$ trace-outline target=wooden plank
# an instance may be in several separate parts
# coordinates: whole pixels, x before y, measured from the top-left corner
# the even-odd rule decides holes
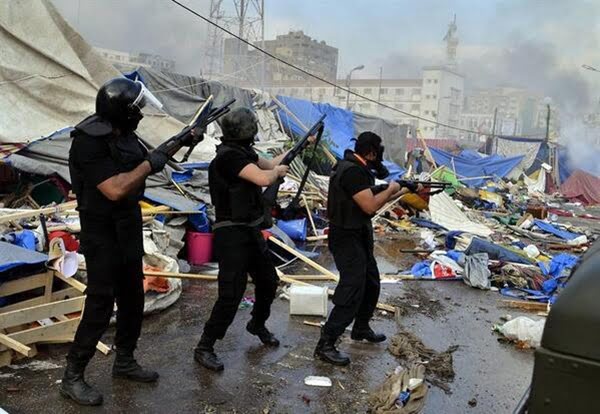
[[[87,287],[86,285],[76,279],[72,277],[66,277],[62,275],[57,272],[55,272],[55,276],[79,291],[82,293],[84,293]]]
[[[0,308],[0,316],[5,312],[10,312],[15,310],[20,309],[36,306],[45,303],[44,300],[45,300],[44,296],[39,296],[39,297],[19,302],[9,305]],[[58,291],[52,293],[51,301],[57,301],[62,300],[67,298],[78,297],[82,295],[81,292],[71,287]]]
[[[272,236],[268,239],[282,248],[298,258],[322,274],[330,276],[332,280],[337,282],[339,279],[337,275],[310,259],[294,249],[288,246],[284,243]]]
[[[44,294],[44,300],[46,303],[51,302],[52,298],[52,292],[54,277],[54,271],[49,270],[46,274],[46,280]]]
[[[548,311],[549,307],[547,303],[542,303],[526,301],[514,300],[501,300],[501,306],[512,308],[530,311],[543,312]]]
[[[17,221],[24,218],[31,218],[37,216],[41,214],[51,214],[75,208],[77,205],[77,201],[72,201],[52,207],[49,207],[35,210],[21,211],[1,216],[0,217],[0,224],[7,223],[13,221]]]
[[[47,326],[41,326],[10,334],[8,336],[21,343],[26,345],[34,343],[47,342],[67,342],[72,341],[80,320],[77,318],[66,320]],[[4,349],[0,349],[1,352]]]
[[[68,299],[13,311],[0,314],[0,329],[28,323],[44,319],[82,311],[84,302],[84,297],[75,297],[77,298]]]
[[[7,347],[16,351],[25,356],[30,357],[34,354],[31,348],[25,345],[6,335],[0,333],[0,343]]]
[[[190,274],[184,273],[165,272],[161,271],[155,271],[145,270],[144,273],[145,276],[151,276],[171,278],[188,279],[193,280],[216,281],[218,276],[214,275]]]
[[[23,292],[37,288],[45,286],[46,282],[46,273],[42,273],[44,274],[39,274],[2,283],[0,286],[0,297],[4,296],[8,296],[14,294]]]
[[[308,203],[306,198],[303,194],[302,196],[302,199],[304,203],[305,207],[311,226],[314,236],[318,236],[318,233],[313,219],[312,214],[308,205]]]

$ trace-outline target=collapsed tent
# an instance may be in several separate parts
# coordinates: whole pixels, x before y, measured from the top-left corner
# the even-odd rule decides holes
[[[336,157],[342,158],[345,150],[354,148],[354,138],[364,131],[369,130],[380,133],[385,147],[393,149],[392,154],[404,153],[404,143],[405,137],[400,137],[400,129],[394,127],[391,123],[372,117],[356,114],[348,110],[324,103],[316,103],[296,98],[281,96],[277,96],[277,100],[281,103],[278,113],[284,128],[292,134],[297,135],[303,135],[305,130],[317,121],[322,115],[326,115],[325,122],[325,131],[323,137]],[[387,159],[384,163],[390,172],[389,179],[395,179],[403,175],[405,171],[399,164],[403,159],[391,158],[391,162]],[[391,156],[386,152],[385,157]],[[391,131],[392,135],[385,135]]]
[[[472,187],[478,187],[483,186],[486,180],[498,177],[502,178],[507,176],[522,160],[524,156],[519,156],[507,158],[498,155],[486,156],[476,158],[472,154],[462,155],[464,154],[455,155],[436,148],[430,148],[430,152],[438,165],[444,165],[457,174],[459,179],[465,184]]]
[[[100,86],[109,79],[122,75],[94,51],[92,47],[69,25],[57,11],[50,1],[25,0],[17,2],[0,2],[0,48],[2,52],[0,63],[0,143],[27,143],[48,135],[67,126],[73,126],[94,111],[96,93]],[[151,143],[157,143],[172,135],[182,128],[182,124],[174,119],[164,115],[148,114],[138,132]]]
[[[600,178],[594,176],[581,170],[577,170],[560,186],[560,191],[565,197],[573,200],[577,200],[587,205],[594,204],[600,204]]]
[[[496,153],[501,156],[508,157],[523,156],[522,160],[518,166],[520,170],[518,175],[522,172],[526,172],[528,175],[539,169],[542,162],[547,162],[545,157],[541,162],[539,158],[539,151],[544,139],[523,137],[505,136],[498,136],[496,139]]]

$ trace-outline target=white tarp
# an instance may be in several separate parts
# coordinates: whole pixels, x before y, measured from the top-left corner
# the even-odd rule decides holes
[[[449,230],[460,231],[482,236],[487,237],[493,232],[487,226],[471,221],[460,209],[449,195],[444,192],[440,193],[430,197],[429,204],[430,215],[433,222],[444,227]]]
[[[103,83],[114,77],[120,76],[119,72],[95,52],[92,48],[62,17],[48,0],[13,0],[0,2],[0,143],[26,143],[48,135],[66,126],[73,126],[94,111],[96,92]],[[183,125],[170,117],[147,116],[142,122],[138,132],[151,143],[157,144],[177,132]]]

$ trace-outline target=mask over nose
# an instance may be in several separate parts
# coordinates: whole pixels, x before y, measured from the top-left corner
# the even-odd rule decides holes
[[[380,179],[384,179],[389,176],[389,171],[383,163],[383,159],[384,147],[383,145],[379,145],[377,149],[377,156],[375,160],[367,162],[369,167],[375,174],[376,178]]]

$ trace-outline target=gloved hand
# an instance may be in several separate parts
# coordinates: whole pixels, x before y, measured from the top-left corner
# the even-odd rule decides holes
[[[169,157],[166,153],[159,149],[155,149],[147,154],[146,159],[150,164],[151,168],[151,175],[161,171],[165,166],[169,159]]]
[[[405,187],[406,188],[412,193],[414,193],[418,191],[419,189],[418,185],[415,183],[410,181],[404,180],[400,180],[398,181],[401,187]]]

